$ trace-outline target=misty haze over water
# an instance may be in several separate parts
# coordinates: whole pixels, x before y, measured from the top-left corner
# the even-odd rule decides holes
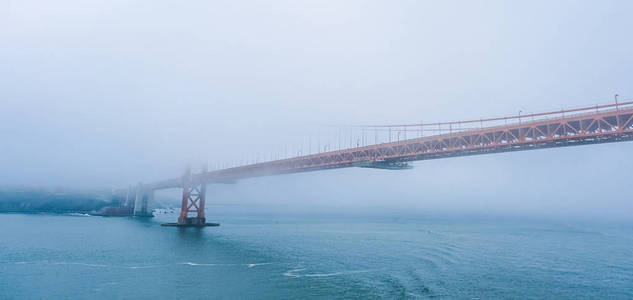
[[[183,190],[157,190],[152,206],[166,211],[150,220],[82,216],[119,203],[111,192],[139,184],[181,176],[188,164],[196,173],[204,163],[212,170],[389,140],[383,132],[362,131],[357,125],[411,124],[478,119],[591,106],[633,100],[632,2],[626,1],[393,1],[191,1],[187,2],[102,0],[0,1],[0,228],[0,298],[144,298],[173,296],[174,284],[184,288],[192,298],[219,297],[290,298],[302,297],[449,298],[577,298],[632,298],[633,264],[630,257],[633,205],[630,196],[633,142],[627,142],[504,153],[413,162],[410,170],[350,168],[247,179],[229,184],[210,184],[207,188],[207,216],[223,226],[197,231],[164,230],[159,223],[176,221]],[[192,270],[219,281],[213,286],[200,278],[201,290],[184,279]],[[164,286],[142,285],[134,278],[150,278]],[[60,273],[68,286],[57,280]]]

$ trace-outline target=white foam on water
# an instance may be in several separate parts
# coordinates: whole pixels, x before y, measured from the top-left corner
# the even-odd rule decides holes
[[[361,273],[370,272],[370,270],[358,270],[354,271],[345,271],[330,273],[326,273],[308,274],[303,275],[306,277],[326,277],[342,275],[351,274]]]
[[[259,263],[245,264],[249,267],[247,268],[252,268],[256,266],[266,265],[273,264],[272,262],[269,262],[265,263]]]
[[[154,268],[159,266],[156,265],[151,265],[147,266],[129,266],[125,268],[132,269],[139,269]]]
[[[297,269],[290,270],[288,271],[283,273],[284,276],[293,277],[301,277],[301,275],[297,274],[294,273],[299,272],[300,272],[307,269],[303,268],[299,268]]]
[[[90,217],[91,215],[83,213],[67,213],[67,215],[72,216],[86,217]]]
[[[108,267],[107,265],[95,264],[84,263],[72,262],[56,262],[52,264],[61,265],[76,265],[92,267]]]
[[[290,270],[282,274],[285,276],[298,278],[299,277],[327,277],[343,275],[361,273],[369,272],[372,270],[362,270],[348,271],[344,271],[329,273],[324,273],[302,274],[295,274],[297,273],[306,270],[305,268],[300,268],[302,269],[296,269]]]
[[[189,262],[183,262],[185,263],[181,263],[181,264],[193,266],[215,266],[218,264],[204,264]]]
[[[273,264],[273,262],[259,263],[239,264],[208,264],[189,262],[184,262],[179,264],[194,266],[247,266],[248,268],[252,268],[258,266],[264,265]]]

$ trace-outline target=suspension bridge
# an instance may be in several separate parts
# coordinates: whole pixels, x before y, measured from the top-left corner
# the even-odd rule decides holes
[[[633,140],[633,101],[617,103],[617,95],[615,104],[610,104],[547,112],[494,118],[434,123],[358,126],[368,130],[389,130],[389,140],[366,145],[357,144],[348,148],[255,163],[209,171],[205,166],[200,173],[194,173],[189,169],[180,177],[138,185],[127,189],[115,191],[115,196],[122,200],[120,208],[110,208],[110,214],[145,216],[151,216],[151,204],[156,190],[176,188],[182,189],[181,209],[178,221],[174,226],[201,226],[218,225],[205,222],[206,184],[233,182],[247,178],[352,167],[398,170],[411,168],[408,162],[424,160],[505,152],[627,141]],[[420,135],[408,139],[405,133],[418,131]],[[390,141],[393,132],[397,133],[397,141]],[[424,131],[431,131],[435,134],[423,136]]]

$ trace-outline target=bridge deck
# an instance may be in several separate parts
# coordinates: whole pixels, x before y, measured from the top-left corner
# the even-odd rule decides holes
[[[207,182],[224,182],[253,177],[349,167],[365,166],[369,163],[391,164],[403,162],[461,156],[568,146],[633,140],[633,102],[627,102],[617,105],[607,105],[556,112],[482,120],[428,124],[424,125],[480,123],[481,127],[476,129],[458,130],[449,133],[367,146],[327,152],[212,171],[194,175],[197,179]],[[159,189],[181,187],[180,177],[144,185],[149,189]],[[483,127],[484,121],[513,120],[520,120],[510,124]],[[521,123],[521,118],[539,117],[540,119]],[[569,115],[570,112],[584,112],[584,113]],[[398,125],[402,126],[421,126],[419,125]]]

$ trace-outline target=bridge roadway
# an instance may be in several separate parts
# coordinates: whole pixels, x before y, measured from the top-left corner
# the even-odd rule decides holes
[[[633,101],[621,103],[526,115],[466,121],[424,124],[371,126],[375,127],[422,128],[427,127],[450,128],[447,133],[371,145],[289,158],[194,174],[188,173],[182,177],[149,183],[135,189],[138,195],[141,188],[144,192],[170,188],[184,188],[183,197],[183,213],[180,218],[187,218],[187,213],[204,211],[204,193],[199,197],[201,187],[207,183],[228,182],[254,177],[351,167],[394,169],[410,168],[407,162],[413,161],[473,155],[579,145],[626,141],[633,140]],[[191,190],[193,197],[186,192],[187,188]],[[466,129],[459,129],[463,126],[472,126]]]
[[[513,124],[458,131],[451,133],[366,146],[314,154],[292,158],[259,163],[197,174],[192,176],[209,183],[233,181],[253,177],[350,167],[368,167],[394,169],[406,166],[398,164],[412,161],[492,153],[611,142],[625,141],[633,139],[633,102],[626,102],[619,105],[618,109],[600,110],[602,108],[616,106],[612,105],[597,106],[598,112],[585,113],[531,121],[515,122]],[[175,178],[167,180],[150,183],[144,186],[153,190],[182,187],[182,178]],[[460,122],[449,122],[454,124],[461,123],[486,121],[485,119]],[[518,115],[513,117],[497,119],[518,119]],[[554,112],[561,115],[571,111]],[[529,118],[534,115],[525,115],[522,119]]]

